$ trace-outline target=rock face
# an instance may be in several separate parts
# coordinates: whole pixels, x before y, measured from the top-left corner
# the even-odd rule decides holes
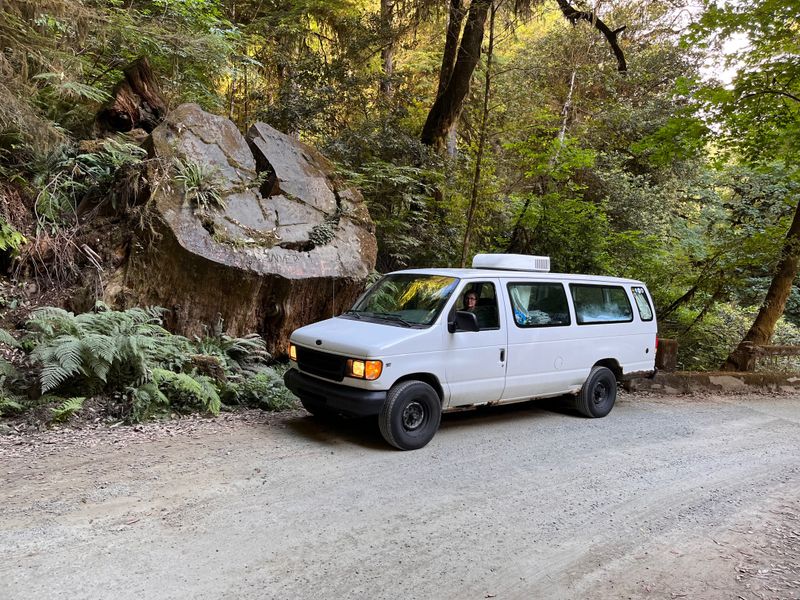
[[[153,160],[148,176],[151,195],[144,231],[150,232],[133,245],[124,273],[109,288],[110,300],[118,305],[155,304],[169,308],[168,327],[186,335],[202,333],[203,324],[212,324],[220,314],[229,333],[239,335],[256,330],[266,338],[273,354],[284,354],[288,336],[295,327],[342,312],[355,300],[374,265],[377,247],[369,214],[358,190],[343,186],[332,174],[331,166],[318,152],[262,123],[252,126],[246,140],[230,120],[203,112],[200,106],[189,104],[176,107],[152,133],[148,144]]]

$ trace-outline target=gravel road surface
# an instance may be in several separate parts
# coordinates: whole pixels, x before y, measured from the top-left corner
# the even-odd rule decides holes
[[[685,397],[625,394],[607,419],[589,420],[540,402],[448,416],[428,447],[409,453],[388,448],[371,422],[321,423],[301,411],[272,415],[255,412],[142,426],[53,431],[27,436],[0,436],[0,597],[4,599],[318,599],[558,599],[591,598],[800,599],[800,396],[765,395]]]

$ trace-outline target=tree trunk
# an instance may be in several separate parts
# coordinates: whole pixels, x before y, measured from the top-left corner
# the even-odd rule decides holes
[[[487,53],[484,94],[480,128],[474,175],[472,185],[471,194],[461,256],[461,267],[465,268],[466,264],[475,215],[478,203],[482,161],[486,139],[491,91],[492,62],[494,42],[494,29],[496,8],[493,3],[491,7],[489,30],[489,39]]]
[[[436,98],[440,97],[446,88],[452,75],[456,57],[463,19],[466,12],[462,0],[450,0],[445,43],[440,71]]]
[[[722,371],[752,371],[754,367],[754,360],[748,349],[748,345],[763,345],[769,342],[773,334],[778,319],[783,315],[784,309],[800,264],[800,203],[798,203],[794,217],[785,239],[782,255],[764,301],[752,325],[742,341],[738,346],[728,357],[721,367]]]
[[[392,80],[394,72],[394,38],[393,23],[395,0],[380,0],[381,25],[386,35],[386,42],[381,51],[381,58],[383,69],[383,74],[380,84],[380,91],[383,97],[390,99],[393,93],[393,87]]]
[[[139,127],[150,133],[166,116],[167,107],[155,75],[146,57],[141,57],[124,69],[125,79],[115,86],[112,101],[99,111],[96,118],[96,122],[101,131],[126,132]]]
[[[435,101],[429,113],[421,134],[421,141],[425,144],[441,149],[445,146],[448,132],[459,116],[470,85],[471,78],[480,56],[485,24],[491,0],[473,0],[468,11],[464,30],[450,77],[444,89]],[[443,70],[445,65],[443,60]]]

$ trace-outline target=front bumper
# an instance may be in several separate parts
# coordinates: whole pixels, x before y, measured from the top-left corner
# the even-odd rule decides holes
[[[284,374],[284,381],[288,389],[302,400],[310,401],[332,411],[354,416],[369,416],[378,415],[386,399],[387,391],[370,391],[329,382],[315,378],[301,372],[295,368],[291,368]]]

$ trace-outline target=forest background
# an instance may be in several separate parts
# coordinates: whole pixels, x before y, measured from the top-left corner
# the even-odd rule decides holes
[[[10,309],[36,240],[78,227],[75,209],[83,198],[109,185],[118,169],[142,157],[126,143],[87,153],[78,142],[92,137],[95,116],[132,60],[147,56],[170,107],[189,101],[230,118],[243,130],[258,119],[321,149],[363,193],[377,227],[379,272],[414,266],[460,266],[478,252],[516,252],[551,256],[553,270],[632,277],[647,282],[657,305],[661,336],[679,340],[679,366],[686,369],[718,369],[743,338],[800,344],[800,295],[794,285],[798,259],[800,183],[800,4],[792,0],[753,0],[736,4],[674,0],[599,1],[593,4],[507,0],[105,0],[0,1],[0,200],[4,309]]]

